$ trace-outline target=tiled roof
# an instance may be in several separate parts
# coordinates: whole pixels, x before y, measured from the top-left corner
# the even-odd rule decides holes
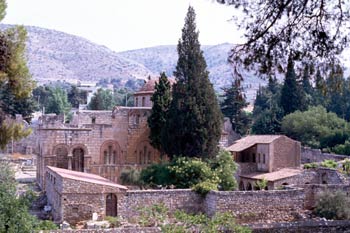
[[[47,166],[47,168],[64,178],[72,179],[74,180],[86,182],[103,185],[114,187],[125,190],[128,188],[124,186],[117,184],[109,180],[98,175],[87,173],[74,171],[55,167]]]
[[[282,135],[250,135],[248,136],[247,136],[234,142],[235,143],[225,149],[232,152],[239,152],[251,147],[255,145],[256,144],[267,144],[271,143],[275,140],[281,137],[286,137]]]
[[[291,177],[299,174],[302,173],[302,170],[298,169],[286,168],[284,168],[277,171],[268,173],[257,173],[259,172],[254,173],[241,175],[242,178],[246,178],[258,180],[266,179],[268,181],[275,181]]]
[[[153,93],[155,89],[155,85],[159,80],[159,78],[154,78],[149,80],[143,85],[141,89],[136,92],[135,94],[146,93]],[[173,78],[168,78],[168,80],[172,86],[175,82],[175,79]]]

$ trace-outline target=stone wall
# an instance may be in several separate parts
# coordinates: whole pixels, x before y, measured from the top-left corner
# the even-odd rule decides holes
[[[139,209],[143,207],[150,206],[157,204],[164,204],[170,211],[174,211],[179,209],[194,213],[202,212],[203,200],[201,196],[192,191],[188,189],[177,189],[175,190],[156,190],[134,191],[128,191],[125,196],[121,197],[118,201],[118,215],[129,219],[133,219],[139,215]]]
[[[304,207],[304,200],[305,196],[303,190],[299,189],[292,190],[284,190],[262,191],[241,191],[223,192],[211,191],[206,197],[204,204],[206,213],[210,216],[214,215],[217,212],[232,212],[236,217],[238,222],[245,222],[258,221],[265,222],[269,221],[273,222],[293,220],[296,213],[300,212]]]
[[[127,228],[123,228],[103,229],[92,229],[72,230],[54,230],[48,231],[46,232],[53,233],[106,233],[104,232],[113,233],[133,233],[137,232],[148,233],[158,233],[162,232],[160,228],[158,227],[129,227]]]
[[[295,141],[285,136],[283,136],[273,141],[272,146],[273,153],[272,171],[275,171],[281,168],[290,167],[299,167],[300,163],[300,157],[301,151],[300,153],[301,147],[300,142]]]
[[[323,152],[319,149],[312,149],[307,147],[303,147],[301,150],[301,161],[303,164],[306,163],[317,162],[321,162],[325,160],[332,160],[339,161],[350,157],[345,155],[341,155],[326,153],[321,153]]]
[[[258,224],[254,224],[248,225],[252,230],[253,233],[296,233],[294,232],[303,233],[308,233],[312,232],[323,233],[350,233],[350,221],[334,220],[336,221],[315,221],[309,220],[311,221],[296,222],[284,223]]]

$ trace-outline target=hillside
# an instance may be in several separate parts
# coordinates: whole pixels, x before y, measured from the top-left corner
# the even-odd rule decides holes
[[[57,31],[30,26],[26,26],[28,34],[27,47],[28,64],[34,79],[42,83],[49,81],[60,80],[72,81],[76,80],[91,81],[98,81],[102,79],[116,78],[124,80],[141,78],[143,79],[152,73],[141,64],[135,62],[122,57],[113,51],[104,46],[95,44],[83,38]],[[3,28],[8,25],[2,25]]]

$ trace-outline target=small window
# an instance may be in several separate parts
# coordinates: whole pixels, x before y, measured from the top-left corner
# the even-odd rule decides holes
[[[261,163],[261,155],[262,154],[258,153],[258,163]]]
[[[254,152],[252,155],[252,159],[253,161],[251,162],[256,163],[256,156]]]
[[[96,117],[94,115],[92,118],[92,124],[95,124],[96,122]]]
[[[135,102],[135,106],[138,107],[138,98],[136,96]]]
[[[265,155],[265,154],[263,154],[263,161],[264,165],[266,162],[265,158],[266,160]]]
[[[146,106],[145,105],[145,97],[142,97],[142,107]]]

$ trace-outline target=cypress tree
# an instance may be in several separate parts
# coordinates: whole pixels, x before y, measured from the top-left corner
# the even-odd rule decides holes
[[[179,156],[196,157],[213,157],[218,152],[218,144],[221,134],[222,116],[213,87],[209,80],[208,75],[207,66],[198,39],[198,32],[196,31],[195,14],[194,9],[190,6],[185,20],[185,24],[182,30],[182,36],[178,44],[177,49],[179,57],[174,75],[177,82],[173,87],[172,100],[169,111],[167,122],[162,135],[163,147],[166,153],[171,157],[175,155]]]
[[[250,120],[246,113],[242,110],[248,106],[241,85],[241,79],[238,78],[232,83],[230,88],[223,88],[224,94],[224,100],[221,105],[221,110],[225,117],[229,118],[232,125],[233,130],[238,133],[242,135],[246,134],[249,127]]]
[[[159,81],[155,86],[155,91],[151,99],[153,103],[152,112],[148,119],[148,124],[150,129],[150,133],[149,138],[151,141],[151,145],[155,148],[163,152],[161,144],[161,132],[164,127],[166,123],[167,115],[171,100],[171,87],[167,77],[164,72],[160,76]]]
[[[284,115],[287,115],[297,110],[304,110],[302,93],[299,86],[297,82],[296,75],[294,68],[294,63],[291,57],[291,55],[288,60],[287,71],[284,82],[281,92],[281,98],[280,105],[284,112]]]

